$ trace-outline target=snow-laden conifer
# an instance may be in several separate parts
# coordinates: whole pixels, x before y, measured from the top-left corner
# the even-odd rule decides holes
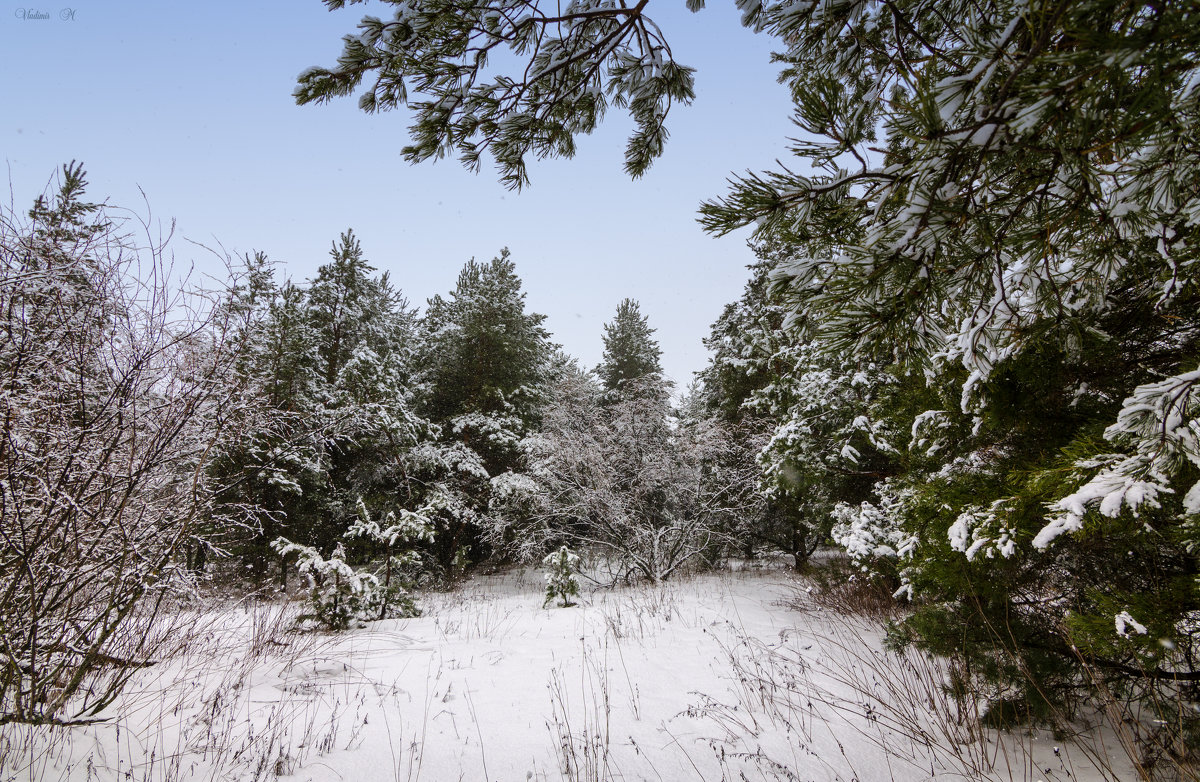
[[[579,556],[564,545],[543,559],[542,564],[545,569],[546,591],[544,607],[558,599],[560,607],[569,607],[573,605],[570,598],[579,596],[579,585],[575,576],[579,569]]]
[[[312,613],[304,616],[331,630],[345,630],[355,619],[368,620],[416,616],[420,613],[405,583],[405,572],[419,564],[420,556],[410,548],[415,543],[432,540],[432,527],[429,516],[436,502],[417,511],[400,510],[399,515],[390,510],[381,520],[374,520],[361,497],[357,503],[357,519],[344,534],[344,540],[363,540],[381,549],[383,565],[381,574],[354,567],[349,563],[344,541],[339,541],[327,558],[315,547],[293,542],[281,537],[270,544],[280,558],[294,558],[299,573],[307,579]],[[397,547],[407,548],[397,553]]]
[[[638,302],[627,297],[619,305],[612,321],[604,324],[603,344],[604,348],[602,360],[595,370],[609,396],[620,393],[621,385],[632,381],[653,378],[661,380],[662,370],[660,362],[661,350],[653,336],[655,330],[649,326],[648,317],[642,314]]]
[[[493,486],[503,490],[503,475],[522,475],[526,468],[525,439],[539,423],[553,348],[541,314],[526,312],[523,287],[507,248],[486,264],[470,260],[462,269],[450,296],[432,296],[421,323],[424,340],[420,355],[423,410],[439,428],[439,438],[413,452],[412,473],[426,487],[445,498],[434,517],[436,533],[433,547],[437,565],[446,573],[457,572],[456,561],[464,565],[505,549],[506,541],[489,534],[495,527],[489,514]]]

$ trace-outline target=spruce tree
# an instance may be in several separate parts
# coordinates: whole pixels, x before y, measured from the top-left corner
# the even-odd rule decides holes
[[[653,336],[655,329],[650,328],[647,316],[641,314],[638,302],[627,297],[620,304],[612,321],[604,325],[604,347],[603,358],[596,370],[606,392],[611,395],[617,392],[631,381],[655,381],[662,384],[661,351]]]
[[[525,312],[525,295],[509,251],[505,249],[487,264],[471,260],[464,266],[449,300],[436,296],[429,300],[424,322],[425,342],[422,362],[425,368],[424,379],[428,386],[424,407],[432,419],[443,424],[468,414],[515,416],[522,428],[536,423],[540,401],[539,395],[553,346],[543,325],[545,315]]]
[[[463,267],[450,298],[431,297],[422,324],[424,339],[421,356],[424,413],[441,429],[437,446],[424,452],[415,474],[444,499],[435,518],[435,557],[448,574],[456,569],[455,562],[476,561],[490,554],[482,533],[495,480],[524,471],[524,437],[538,426],[554,346],[542,324],[546,316],[525,311],[525,295],[508,249],[486,264],[471,260]]]

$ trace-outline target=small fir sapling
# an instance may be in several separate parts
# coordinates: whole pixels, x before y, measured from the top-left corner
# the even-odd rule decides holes
[[[374,595],[379,589],[379,581],[373,574],[357,571],[347,563],[343,546],[339,543],[329,558],[324,558],[315,548],[294,543],[281,537],[272,542],[272,548],[282,557],[297,554],[297,570],[308,579],[312,614],[301,615],[301,619],[312,620],[331,630],[345,630],[355,618],[361,618],[375,603]]]
[[[371,572],[357,570],[347,563],[344,547],[340,542],[327,560],[314,548],[278,538],[271,545],[281,557],[296,554],[298,571],[308,579],[313,612],[301,618],[313,620],[331,630],[347,629],[353,621],[414,617],[420,613],[409,591],[398,577],[400,571],[419,562],[419,557],[414,551],[395,556],[391,552],[397,544],[432,539],[432,526],[422,512],[401,511],[399,517],[389,511],[382,524],[372,519],[361,498],[358,502],[358,518],[345,534],[346,538],[359,537],[383,546],[385,551],[383,580]]]
[[[469,548],[465,546],[460,546],[455,551],[451,564],[449,575],[452,581],[457,581],[463,579],[470,564]]]
[[[357,503],[358,517],[345,534],[346,538],[359,537],[384,547],[384,567],[382,583],[371,598],[371,618],[381,619],[414,617],[420,614],[406,583],[399,575],[420,563],[420,554],[410,551],[394,556],[393,551],[398,544],[407,544],[422,541],[433,542],[433,528],[426,513],[434,506],[429,504],[415,512],[401,509],[398,517],[392,510],[386,514],[382,524],[372,519],[364,501],[360,498]]]
[[[557,598],[561,600],[560,607],[569,607],[575,605],[569,598],[579,595],[579,586],[575,576],[579,568],[579,556],[572,552],[567,546],[563,545],[555,552],[543,558],[543,564],[547,569],[545,576],[547,584],[546,595],[543,606],[547,606]]]

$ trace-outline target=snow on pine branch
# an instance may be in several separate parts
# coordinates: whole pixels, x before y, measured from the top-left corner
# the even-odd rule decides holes
[[[1161,496],[1176,492],[1170,482],[1189,464],[1200,468],[1200,421],[1196,417],[1200,409],[1200,368],[1139,387],[1124,402],[1116,423],[1106,429],[1105,436],[1110,442],[1134,448],[1131,454],[1105,454],[1076,465],[1081,469],[1098,469],[1097,473],[1075,492],[1053,503],[1050,508],[1056,513],[1032,542],[1043,550],[1062,534],[1079,530],[1088,511],[1094,508],[1106,517],[1116,517],[1125,509],[1137,516],[1143,507],[1158,508]],[[1183,510],[1185,514],[1200,514],[1200,482],[1184,495]]]
[[[395,512],[389,510],[384,517],[382,525],[372,518],[361,496],[356,502],[357,518],[344,534],[346,538],[360,537],[390,546],[405,542],[424,541],[433,542],[433,526],[429,519],[429,514],[437,508],[437,502],[432,502],[416,512],[401,509],[398,518]]]
[[[1056,324],[1066,338],[1082,319],[1109,309],[1111,292],[1128,278],[1155,279],[1163,303],[1179,295],[1198,265],[1195,242],[1187,240],[1200,226],[1200,193],[1194,186],[1199,160],[1191,144],[1200,112],[1200,65],[1186,53],[1200,46],[1186,3],[1168,2],[1151,14],[1090,0],[1058,16],[1014,0],[984,5],[952,0],[931,14],[925,5],[876,0],[769,2],[756,11],[756,25],[787,43],[785,78],[796,96],[797,121],[807,139],[794,147],[802,165],[738,178],[726,198],[703,205],[702,223],[715,234],[754,224],[759,238],[775,237],[805,249],[780,269],[794,311],[809,319],[811,331],[828,335],[832,349],[889,349],[927,361],[954,361],[966,370],[961,406],[978,411],[986,402],[981,392],[997,366],[1024,349],[1046,324]],[[1098,39],[1090,27],[1093,14],[1111,14],[1116,34]],[[1136,98],[1149,114],[1123,115],[1113,96],[1127,104]]]
[[[959,515],[948,531],[951,549],[964,553],[968,560],[973,560],[981,553],[988,559],[1000,556],[1007,558],[1012,557],[1016,550],[1016,530],[1002,524],[1002,515],[1011,509],[1011,498],[1003,498],[993,502],[986,510],[977,506],[971,506]]]

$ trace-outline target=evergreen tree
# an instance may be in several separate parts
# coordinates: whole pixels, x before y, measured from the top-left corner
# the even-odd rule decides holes
[[[524,437],[538,426],[553,347],[542,324],[546,316],[525,312],[525,296],[507,248],[488,263],[467,262],[449,298],[431,297],[423,321],[423,410],[442,432],[437,445],[419,451],[413,474],[443,498],[435,518],[434,557],[448,575],[456,569],[455,562],[477,561],[491,554],[483,534],[494,482],[524,471]]]
[[[255,429],[223,453],[217,469],[248,473],[222,497],[227,508],[252,507],[254,516],[248,520],[254,533],[235,549],[263,572],[266,559],[278,557],[270,543],[282,534],[301,545],[331,550],[358,516],[359,502],[394,510],[412,507],[422,494],[410,485],[407,460],[413,447],[429,436],[428,423],[411,411],[415,403],[411,368],[415,347],[415,314],[383,274],[376,277],[352,231],[346,231],[332,247],[330,261],[321,267],[307,290],[290,282],[275,287],[267,270],[252,271],[242,306],[255,311],[244,339],[249,353],[242,369],[262,400],[265,412]],[[286,580],[288,559],[281,559],[281,576]]]
[[[612,394],[630,381],[648,379],[661,381],[662,369],[659,361],[661,352],[657,342],[652,336],[655,330],[649,327],[648,318],[641,314],[638,302],[626,297],[620,304],[612,321],[604,325],[604,351],[602,360],[596,370],[606,392]]]
[[[328,527],[319,543],[329,543],[339,537],[358,515],[357,504],[361,498],[371,505],[392,502],[406,494],[402,459],[407,450],[424,436],[426,425],[411,409],[415,403],[410,382],[410,365],[415,343],[415,314],[402,296],[392,287],[386,274],[376,277],[352,231],[345,232],[330,250],[330,262],[321,267],[307,292],[309,325],[314,335],[321,381],[321,418],[329,467],[330,490],[324,515]]]
[[[328,462],[318,422],[320,380],[315,335],[310,327],[304,291],[288,282],[278,287],[265,255],[257,254],[236,300],[246,313],[245,326],[238,339],[246,349],[237,369],[260,404],[258,416],[240,441],[229,443],[216,459],[213,469],[217,475],[240,476],[220,494],[221,517],[241,521],[226,530],[224,545],[247,561],[259,573],[265,573],[267,562],[274,557],[268,543],[281,534],[309,540],[324,508],[320,498],[326,484]],[[207,555],[200,549],[190,564],[198,570],[203,569]]]
[[[700,377],[704,385],[698,403],[728,429],[741,449],[733,463],[744,462],[751,448],[759,469],[754,477],[765,498],[757,514],[738,519],[735,533],[749,551],[760,545],[790,554],[798,568],[803,566],[819,544],[825,543],[834,524],[833,510],[839,502],[855,505],[870,498],[874,483],[894,471],[897,435],[890,421],[878,420],[879,401],[893,396],[897,378],[870,362],[825,355],[811,338],[804,337],[779,298],[771,293],[770,276],[787,255],[788,247],[777,243],[761,243],[755,249],[760,258],[740,300],[726,307],[705,343],[714,354]]]
[[[450,300],[437,296],[430,298],[424,320],[424,378],[429,387],[425,407],[432,419],[444,424],[468,413],[513,415],[525,426],[536,423],[539,403],[539,391],[552,350],[548,332],[542,326],[546,316],[525,311],[525,296],[508,249],[503,249],[499,256],[484,264],[471,260],[462,268]]]
[[[360,243],[351,230],[347,230],[332,246],[330,252],[331,260],[319,269],[308,290],[309,318],[313,328],[319,336],[318,346],[321,362],[320,371],[325,383],[331,386],[336,384],[339,371],[349,360],[355,348],[365,340],[370,324],[368,313],[373,309],[372,281],[368,275],[375,269],[364,259]]]
[[[574,605],[569,599],[579,595],[579,586],[575,574],[579,568],[579,557],[563,544],[555,553],[547,555],[541,563],[546,569],[545,577],[547,585],[543,608],[547,607],[556,599],[560,599],[560,607],[570,607]]]
[[[787,341],[782,329],[786,313],[780,302],[769,298],[769,276],[777,264],[768,257],[751,266],[751,278],[746,284],[739,300],[726,305],[704,342],[710,353],[709,361],[698,377],[701,384],[698,400],[711,414],[729,423],[739,422],[752,413],[747,405],[753,393],[770,385],[784,370],[773,361]],[[755,251],[761,254],[765,252],[760,244]]]
[[[1044,403],[1068,398],[1099,402],[1091,426],[1063,439],[1048,436],[1033,453],[1074,442],[1072,478],[1056,482],[1059,497],[1043,496],[1022,535],[1034,549],[1069,544],[1061,537],[1127,514],[1155,519],[1187,548],[1195,548],[1200,442],[1196,435],[1198,335],[1195,305],[1199,190],[1176,183],[1195,179],[1200,102],[1194,53],[1200,40],[1187,2],[1170,2],[1152,7],[1092,0],[1064,5],[1005,2],[984,7],[950,5],[933,14],[920,5],[856,3],[846,16],[824,14],[822,6],[765,5],[755,24],[788,42],[785,77],[793,89],[799,125],[814,139],[795,146],[822,173],[808,178],[789,173],[744,177],[725,200],[703,207],[705,226],[718,232],[757,221],[759,233],[796,245],[792,261],[780,270],[791,303],[828,350],[904,359],[939,385],[958,387],[957,407],[969,415],[1013,427],[996,438],[1021,437],[1027,408],[1012,391],[1013,383],[1042,388]],[[1130,349],[1148,349],[1147,360],[1107,368],[1104,360],[1133,354]],[[1056,368],[1053,376],[1024,377],[1037,358]],[[1078,405],[1052,421],[1080,421]]]

